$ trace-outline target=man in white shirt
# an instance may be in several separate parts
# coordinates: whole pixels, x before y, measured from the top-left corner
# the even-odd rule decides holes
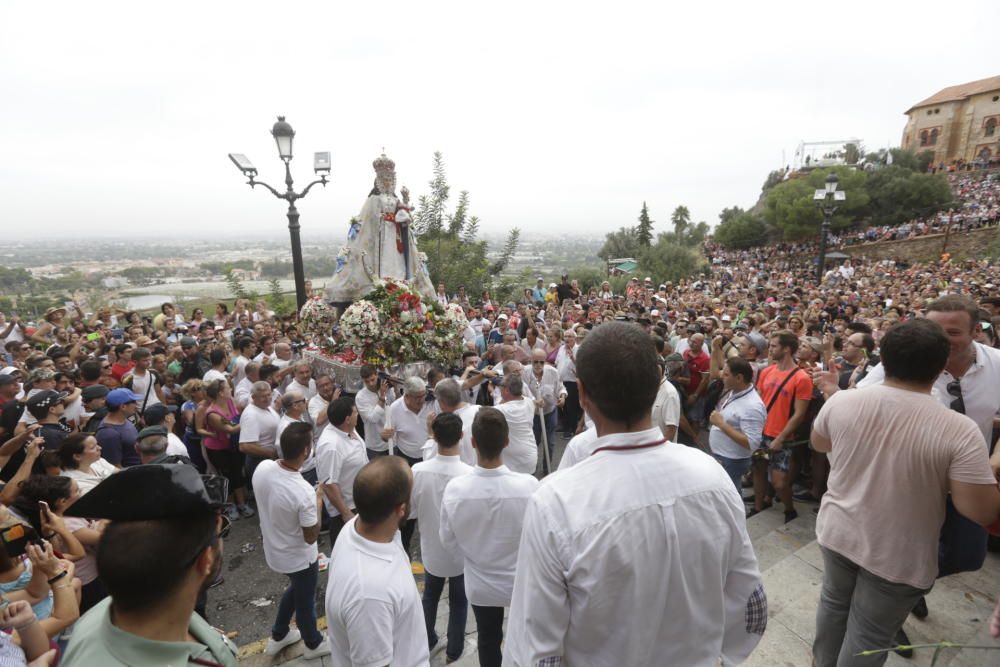
[[[245,368],[254,356],[256,348],[252,338],[248,337],[243,337],[238,339],[236,344],[238,355],[232,360],[231,375],[233,384],[236,385],[246,377]]]
[[[744,660],[762,637],[767,621],[766,597],[746,527],[742,500],[722,468],[701,451],[668,443],[649,418],[659,383],[656,349],[650,337],[636,324],[610,321],[590,331],[575,360],[581,402],[600,436],[590,456],[568,469],[549,476],[530,500],[526,512],[517,563],[504,664],[516,667],[544,664],[652,666],[738,664]]]
[[[282,434],[281,445],[282,457],[276,461],[268,460],[261,463],[254,472],[253,482],[260,518],[260,524],[266,563],[274,571],[288,576],[290,583],[280,600],[275,621],[265,651],[267,655],[274,656],[285,647],[304,638],[305,644],[303,659],[313,659],[330,653],[330,645],[316,627],[315,597],[318,581],[318,553],[316,544],[320,529],[318,510],[319,500],[316,492],[300,475],[301,464],[311,455],[312,441],[311,426],[299,421],[287,427]],[[296,619],[296,629],[289,628],[293,612]]]
[[[651,414],[652,423],[655,428],[659,428],[664,437],[669,441],[675,442],[680,416],[680,397],[678,391],[669,380],[666,372],[665,365],[661,360],[657,362],[660,371],[661,379],[656,398],[654,402]]]
[[[555,367],[546,364],[546,354],[544,349],[534,349],[532,353],[531,370],[526,379],[526,385],[536,400],[536,406],[540,403],[541,415],[535,415],[533,423],[533,430],[536,442],[541,445],[541,440],[543,417],[550,462],[554,460],[555,433],[558,417],[558,409],[565,405],[567,391],[559,377],[559,372]],[[546,469],[543,473],[548,474],[550,470]]]
[[[426,401],[427,390],[425,382],[417,377],[409,377],[403,385],[403,396],[392,403],[386,411],[385,426],[381,434],[383,439],[390,441],[390,452],[400,456],[411,466],[422,461],[422,449],[428,438],[427,424],[429,415],[434,411],[433,404]],[[415,520],[409,520],[402,529],[402,542],[404,549],[408,555],[415,524]]]
[[[280,450],[281,436],[284,430],[293,423],[306,423],[315,432],[306,410],[307,404],[305,397],[298,391],[289,391],[283,394],[281,401],[282,413],[276,428],[275,439],[279,446],[278,454],[280,458],[283,454]],[[305,480],[314,486],[317,482],[316,462],[311,449],[310,454],[300,467],[300,472]],[[314,443],[316,439],[314,435]]]
[[[174,434],[173,430],[176,418],[177,407],[160,403],[149,407],[144,414],[144,422],[147,427],[162,425],[166,430],[167,446],[165,454],[169,456],[181,456],[188,457],[189,453],[186,447],[179,437]]]
[[[258,381],[260,365],[259,362],[254,361],[247,364],[244,368],[244,376],[235,386],[233,392],[234,403],[242,410],[250,403],[250,395],[253,384]]]
[[[360,374],[365,386],[356,394],[356,405],[364,430],[364,438],[370,459],[389,454],[389,442],[382,437],[382,432],[385,427],[386,406],[392,404],[394,395],[388,381],[381,380],[378,375],[378,370],[374,365],[366,364],[360,368]]]
[[[309,399],[307,409],[309,420],[314,426],[314,434],[317,441],[322,430],[327,424],[327,409],[330,402],[340,397],[340,391],[331,375],[322,375],[316,379],[316,395]]]
[[[325,603],[332,654],[331,664],[339,666],[361,666],[426,667],[430,661],[422,606],[409,561],[401,546],[398,529],[409,514],[412,475],[406,462],[397,456],[378,457],[362,469],[355,481],[355,499],[358,515],[346,524],[332,551]]]
[[[753,385],[753,369],[747,361],[737,356],[726,359],[721,372],[725,392],[720,398],[716,408],[709,417],[710,425],[709,442],[712,454],[731,478],[738,493],[742,494],[741,479],[751,467],[751,453],[759,447],[762,436],[763,426],[767,416],[765,405]]]
[[[580,462],[588,458],[596,447],[594,444],[598,438],[596,427],[590,426],[582,432],[576,435],[567,443],[557,468],[557,470],[562,470],[567,469]]]
[[[251,402],[243,412],[240,419],[239,451],[246,456],[245,463],[246,479],[252,480],[254,470],[259,463],[266,459],[278,459],[276,433],[280,416],[271,406],[272,390],[268,382],[255,382],[251,390]]]
[[[462,433],[458,448],[458,456],[463,463],[472,466],[476,464],[476,454],[471,442],[471,431],[474,418],[479,409],[478,405],[471,405],[462,400],[462,391],[458,381],[453,378],[448,378],[438,382],[433,389],[441,414],[453,414],[459,417],[462,423]],[[438,444],[434,438],[425,443],[424,460],[428,460],[436,455]],[[429,444],[432,449],[428,449]]]
[[[312,369],[309,361],[300,361],[294,364],[293,378],[285,388],[285,392],[292,390],[297,391],[304,395],[307,401],[317,394],[317,386],[315,380],[312,379]]]
[[[501,383],[501,394],[503,401],[497,407],[505,416],[509,434],[509,444],[502,452],[503,463],[514,472],[534,474],[537,466],[538,450],[532,427],[535,415],[535,401],[523,396],[523,382],[520,374],[505,375]]]
[[[157,373],[150,368],[152,363],[152,353],[148,348],[139,347],[133,351],[132,358],[136,366],[122,378],[122,386],[129,389],[134,393],[143,397],[139,402],[140,415],[147,407],[163,402],[162,388],[162,380]]]
[[[449,662],[457,660],[463,652],[468,606],[465,593],[462,557],[445,549],[441,543],[439,531],[442,499],[446,485],[454,478],[470,473],[473,468],[462,462],[459,456],[459,444],[463,437],[463,421],[455,413],[444,413],[437,416],[432,423],[432,430],[437,448],[436,457],[413,466],[413,486],[410,517],[416,519],[420,529],[420,542],[424,571],[424,590],[422,600],[429,647],[432,651],[439,640],[434,627],[440,597],[446,580],[449,587],[449,615],[447,635],[446,657]],[[436,384],[435,391],[443,384],[446,380]]]
[[[466,593],[476,618],[478,634],[478,656],[481,667],[499,667],[501,663],[501,649],[504,608],[510,605],[514,583],[517,555],[525,509],[531,496],[540,485],[532,475],[513,472],[503,464],[502,451],[508,444],[507,424],[502,412],[495,408],[481,407],[473,423],[473,444],[477,451],[478,463],[471,474],[453,478],[445,488],[441,507],[440,538],[444,549],[463,558]]]
[[[330,403],[328,410],[328,424],[324,430],[317,448],[317,471],[323,493],[326,510],[330,516],[330,541],[334,543],[343,526],[354,516],[354,500],[353,491],[355,479],[361,468],[369,462],[364,442],[355,430],[358,416],[353,397],[343,396]]]
[[[571,438],[576,432],[581,412],[581,408],[578,394],[575,356],[576,352],[576,334],[573,329],[567,329],[563,335],[564,343],[559,349],[556,356],[555,364],[559,374],[559,379],[564,385],[567,392],[564,408],[563,430],[566,438]]]

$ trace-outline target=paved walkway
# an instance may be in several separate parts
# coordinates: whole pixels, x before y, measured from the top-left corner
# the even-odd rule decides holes
[[[781,509],[771,509],[749,519],[748,528],[763,576],[769,603],[769,624],[764,637],[745,665],[752,667],[802,667],[811,663],[811,643],[814,637],[816,612],[822,579],[823,562],[815,536],[815,516],[810,505],[799,503],[799,519],[784,526]],[[989,554],[985,567],[978,572],[955,575],[939,581],[927,598],[930,616],[922,622],[910,616],[904,627],[913,643],[925,643],[946,640],[962,643],[1000,646],[988,633],[988,620],[994,606],[1000,582],[1000,554]],[[306,661],[301,658],[302,644],[292,646],[273,658],[262,654],[266,639],[241,648],[241,667],[302,667],[333,666],[329,659]],[[935,667],[969,667],[1000,663],[994,660],[998,652],[950,650],[943,652]],[[470,610],[467,623],[465,652],[460,660],[452,664],[458,667],[477,666],[475,622]],[[917,651],[913,661],[892,654],[886,664],[898,667],[905,665],[930,666],[933,650]],[[446,590],[440,605],[436,626],[443,642],[448,610]],[[413,563],[418,588],[422,589],[422,565]],[[432,657],[431,667],[445,665],[443,652]]]

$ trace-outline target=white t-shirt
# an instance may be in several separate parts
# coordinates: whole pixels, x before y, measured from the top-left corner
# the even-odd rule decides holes
[[[165,454],[169,456],[189,456],[189,452],[181,439],[172,432],[168,432],[167,437],[167,446]]]
[[[441,544],[445,550],[463,557],[466,593],[469,603],[481,606],[506,607],[510,605],[524,513],[531,496],[540,484],[533,476],[514,472],[503,465],[498,468],[488,469],[476,466],[470,474],[454,478],[445,487],[442,503],[439,533]]]
[[[366,447],[374,451],[386,451],[390,444],[381,438],[381,432],[385,425],[386,408],[378,403],[378,395],[364,386],[356,395],[355,404],[364,425]],[[384,405],[388,406],[393,403],[391,388],[387,393]]]
[[[299,472],[285,469],[277,461],[265,460],[256,467],[252,481],[257,503],[266,562],[270,568],[276,572],[285,574],[302,571],[318,559],[317,545],[305,543],[302,529],[315,526],[318,522],[315,491],[302,477]]]
[[[243,412],[240,419],[240,443],[255,443],[259,446],[277,451],[276,435],[278,423],[280,419],[279,415],[272,408],[262,409],[250,403]]]
[[[537,466],[538,448],[536,444],[532,427],[535,413],[535,406],[532,400],[523,397],[512,401],[503,403],[496,406],[504,415],[507,421],[509,433],[509,443],[502,453],[504,464],[514,472],[533,474]]]
[[[106,478],[119,471],[116,467],[102,457],[90,465],[90,469],[93,474],[89,474],[77,469],[63,470],[60,475],[76,480],[81,493],[79,494],[83,495],[90,491]]]
[[[430,659],[422,604],[407,555],[403,551],[398,532],[392,543],[371,542],[357,534],[355,517],[344,526],[332,551],[325,602],[331,651],[331,663],[338,666],[377,667],[388,665],[395,667],[427,667]]]
[[[661,383],[651,412],[653,425],[661,429],[671,426],[677,427],[679,423],[680,409],[680,397],[675,387],[665,378]]]
[[[321,484],[336,484],[339,488],[345,504],[348,508],[353,509],[353,489],[354,481],[358,473],[369,461],[364,442],[356,432],[348,434],[333,426],[328,424],[321,437],[322,446],[317,446],[317,476]],[[324,503],[330,516],[340,516],[340,513],[324,495]]]
[[[462,576],[464,564],[460,556],[445,549],[441,543],[439,532],[442,500],[445,488],[453,478],[470,473],[473,468],[462,462],[458,456],[436,456],[432,459],[413,466],[413,487],[411,497],[411,518],[417,519],[420,529],[420,542],[422,558],[425,570],[440,578]]]
[[[594,444],[598,438],[596,427],[591,426],[579,434],[575,435],[568,443],[564,451],[558,467],[560,471],[569,468],[590,456],[594,448]]]
[[[227,375],[223,372],[215,369],[209,369],[203,376],[203,382],[207,383],[219,380],[227,381],[228,379]]]
[[[305,397],[307,401],[317,395],[316,383],[314,379],[310,379],[308,386],[304,386],[294,379],[284,388],[284,394],[292,390],[300,392]]]
[[[132,379],[132,386],[131,391],[143,397],[139,402],[140,408],[145,403],[146,408],[153,405],[160,403],[154,386],[149,386],[154,378],[154,374],[148,370],[142,375],[137,375],[134,368],[129,374]],[[147,397],[147,389],[148,391],[148,400]]]
[[[234,385],[238,383],[245,378],[245,367],[250,361],[249,359],[241,355],[234,358],[231,368],[231,374]]]
[[[883,385],[837,392],[824,404],[814,422],[813,431],[832,440],[828,493],[824,494],[815,530],[819,544],[840,554],[881,578],[919,588],[930,588],[938,574],[938,545],[950,480],[974,484],[995,484],[988,461],[988,450],[974,420],[942,406],[933,396]]]

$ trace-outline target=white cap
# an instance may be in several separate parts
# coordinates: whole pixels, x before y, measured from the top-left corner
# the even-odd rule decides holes
[[[649,312],[651,316],[656,317],[660,316],[660,313],[658,309],[653,309]]]
[[[499,320],[507,320],[508,318],[508,316],[506,314],[502,313],[498,315],[496,319]]]
[[[16,367],[12,366],[8,366],[0,369],[0,375],[8,375],[21,370]]]

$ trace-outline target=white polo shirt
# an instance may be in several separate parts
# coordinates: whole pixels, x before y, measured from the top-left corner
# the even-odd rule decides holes
[[[441,506],[445,488],[453,478],[471,473],[474,468],[462,462],[459,456],[445,456],[437,455],[431,459],[413,466],[413,487],[411,497],[411,511],[410,518],[416,518],[420,529],[420,545],[423,564],[427,572],[442,578],[462,576],[464,564],[462,558],[454,552],[445,549],[440,540],[440,529]]]
[[[259,446],[277,451],[277,443],[276,438],[277,428],[280,417],[276,411],[272,408],[261,409],[251,403],[242,413],[240,419],[240,428],[239,443],[255,443]]]
[[[252,479],[260,520],[266,563],[275,572],[286,574],[303,570],[317,560],[318,552],[316,544],[305,543],[302,529],[315,526],[318,522],[315,491],[302,477],[299,472],[286,469],[276,461],[266,459],[257,466]]]
[[[389,446],[389,442],[381,438],[381,431],[385,428],[386,408],[378,403],[378,394],[364,387],[356,394],[355,405],[364,424],[366,447],[374,451],[386,451]],[[394,394],[390,387],[386,395],[386,406],[392,406]]]
[[[415,414],[405,405],[404,398],[400,397],[391,403],[386,412],[384,428],[394,428],[395,432],[392,438],[394,447],[410,458],[421,458],[423,446],[426,442],[429,436],[427,429],[427,417],[434,409],[431,403],[423,402],[419,413]]]
[[[403,551],[398,532],[392,543],[371,542],[356,533],[356,517],[344,526],[332,551],[325,602],[331,651],[331,664],[340,666],[369,667],[427,667],[429,660],[427,636],[421,600],[412,573],[409,559]]]
[[[496,406],[504,415],[507,421],[509,433],[509,443],[502,453],[504,464],[514,472],[533,474],[537,466],[538,448],[536,444],[532,427],[535,413],[535,403],[531,400],[523,397],[512,401],[503,403]]]
[[[530,498],[540,483],[531,475],[514,472],[503,465],[493,470],[476,466],[470,474],[452,479],[445,487],[441,510],[440,537],[443,548],[462,557],[464,561],[465,588],[468,601],[478,606],[505,607],[510,605],[524,513]]]
[[[318,445],[317,462],[317,474],[320,482],[326,484],[337,484],[347,508],[353,508],[353,484],[358,473],[369,461],[364,442],[355,431],[348,434],[329,424],[321,437],[322,448]],[[324,504],[331,517],[340,516],[340,513],[324,495]]]
[[[742,663],[761,639],[767,623],[767,607],[758,566],[747,531],[743,503],[727,474],[712,457],[696,449],[665,444],[643,449],[596,452],[570,469],[549,475],[529,502],[524,521],[504,653],[504,666],[534,667],[544,660],[572,665],[664,665],[709,666]],[[603,436],[595,447],[643,444],[663,439],[657,428],[634,433]]]

